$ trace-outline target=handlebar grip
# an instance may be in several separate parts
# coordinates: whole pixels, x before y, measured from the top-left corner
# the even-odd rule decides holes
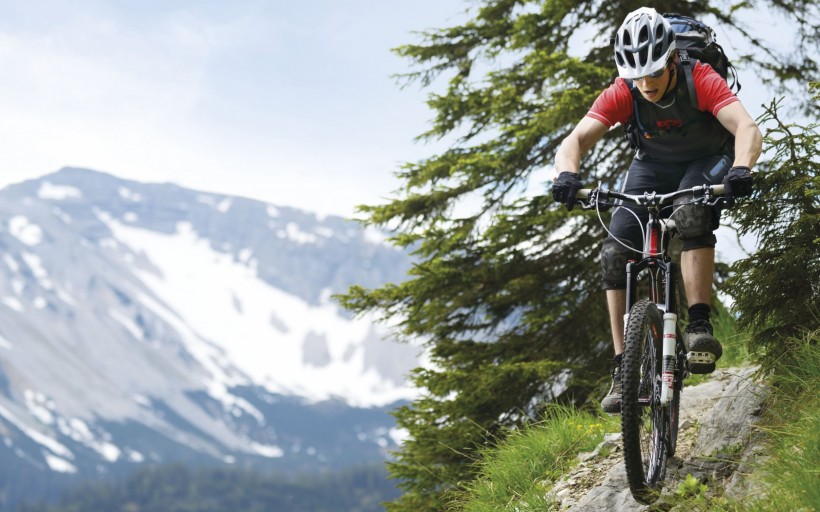
[[[724,193],[724,186],[723,184],[719,184],[717,185],[713,185],[712,188],[714,194],[717,195],[723,195]]]
[[[593,189],[586,188],[582,188],[577,191],[575,195],[576,200],[577,199],[588,199],[590,194],[591,193]]]

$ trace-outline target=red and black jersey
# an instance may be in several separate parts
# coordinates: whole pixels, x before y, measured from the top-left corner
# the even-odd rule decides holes
[[[732,147],[733,137],[715,118],[719,110],[738,99],[728,86],[725,80],[709,66],[696,61],[692,74],[698,105],[697,109],[692,106],[684,75],[679,68],[676,88],[655,104],[647,101],[623,79],[619,78],[597,98],[587,115],[611,127],[619,123],[625,126],[631,123],[639,128],[641,138],[637,158],[677,162],[688,161],[712,154],[724,153]]]

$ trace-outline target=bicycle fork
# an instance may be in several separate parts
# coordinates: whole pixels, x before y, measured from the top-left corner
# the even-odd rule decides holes
[[[662,358],[661,387],[660,406],[665,407],[672,401],[674,392],[677,356],[677,319],[675,293],[675,264],[663,256],[661,223],[656,220],[650,220],[647,225],[647,236],[645,242],[645,259],[639,262],[633,261],[628,262],[626,266],[627,285],[626,294],[626,311],[624,315],[624,329],[628,323],[629,314],[636,298],[634,292],[637,288],[637,277],[640,272],[648,267],[656,267],[664,273],[663,290],[659,290],[654,286],[654,277],[649,277],[653,283],[650,287],[650,297],[658,306],[663,308]],[[661,298],[663,303],[658,303]]]
[[[676,360],[676,333],[677,315],[674,313],[668,312],[663,314],[663,336],[662,359],[662,377],[663,385],[661,389],[661,405],[665,406],[669,404],[673,396]]]

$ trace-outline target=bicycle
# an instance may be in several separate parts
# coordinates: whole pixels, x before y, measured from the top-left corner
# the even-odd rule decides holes
[[[626,265],[627,279],[624,348],[621,373],[622,385],[621,412],[623,448],[627,477],[632,495],[639,502],[647,504],[654,502],[665,475],[667,459],[675,454],[678,433],[680,400],[684,380],[689,374],[689,360],[678,323],[676,265],[668,254],[668,243],[677,232],[674,221],[662,216],[663,210],[691,203],[713,206],[722,200],[723,185],[703,185],[666,194],[649,192],[639,195],[630,195],[601,188],[580,190],[576,195],[584,209],[596,208],[600,214],[600,206],[614,206],[613,199],[647,210],[649,216],[644,233],[644,242],[641,259],[631,260]],[[694,353],[689,355],[692,362],[709,364],[711,355]],[[639,298],[638,287],[639,278],[648,282],[648,297]],[[691,201],[673,204],[674,200],[689,197]]]

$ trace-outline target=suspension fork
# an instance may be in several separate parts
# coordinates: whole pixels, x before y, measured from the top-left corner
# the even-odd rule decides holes
[[[677,354],[677,333],[676,264],[662,257],[663,242],[660,222],[652,218],[647,224],[647,238],[645,242],[645,254],[642,260],[628,262],[626,266],[626,310],[624,316],[624,327],[628,322],[629,313],[637,298],[637,278],[641,271],[650,267],[663,272],[664,277],[663,304],[662,367],[661,405],[665,406],[671,402],[674,392]],[[658,302],[660,298],[656,296],[657,285],[656,280],[657,274],[651,272],[650,281],[650,288],[653,301]]]
[[[661,390],[661,404],[665,406],[672,401],[675,384],[677,357],[677,311],[676,266],[674,262],[668,260],[665,264],[665,305],[663,337],[663,372],[662,379],[664,384]]]

